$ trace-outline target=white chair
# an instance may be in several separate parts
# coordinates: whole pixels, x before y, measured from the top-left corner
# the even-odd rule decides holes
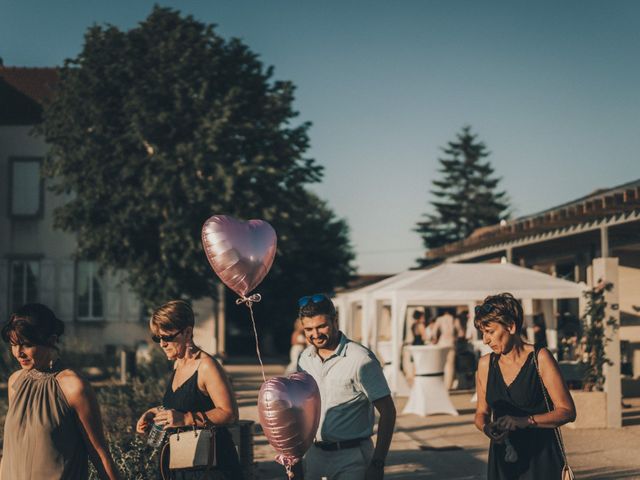
[[[391,362],[392,356],[392,341],[379,341],[377,344],[377,352],[380,361],[383,366],[383,373],[390,387],[392,389],[394,385],[393,381],[394,369]],[[406,379],[402,372],[398,370],[398,379],[396,396],[404,397],[409,396],[410,388]]]
[[[416,375],[410,393],[408,401],[404,409],[403,414],[411,413],[423,416],[434,414],[447,414],[457,416],[458,412],[451,401],[449,394],[444,384],[444,371],[447,355],[451,347],[430,345],[424,346],[408,346],[414,361]]]

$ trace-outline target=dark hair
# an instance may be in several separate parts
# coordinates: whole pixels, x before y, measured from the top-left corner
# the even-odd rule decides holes
[[[4,324],[1,331],[2,339],[7,343],[19,343],[17,344],[29,343],[33,345],[43,345],[55,347],[55,340],[52,341],[52,337],[60,337],[64,332],[65,325],[61,320],[57,318],[51,309],[44,305],[37,303],[31,303],[23,306],[16,310],[10,317],[9,321]]]
[[[475,308],[474,326],[480,330],[485,327],[491,322],[498,323],[508,328],[510,325],[514,324],[516,328],[516,333],[520,333],[523,323],[523,310],[521,305],[511,293],[502,293],[495,295],[486,297],[483,303]]]
[[[334,321],[337,319],[337,313],[334,305],[330,298],[326,297],[317,302],[310,301],[304,306],[299,308],[298,318],[302,319],[304,317],[312,317],[320,315],[326,316],[329,320]]]
[[[412,316],[412,317],[414,320],[418,320],[424,317],[425,316],[424,312],[423,312],[419,310],[414,310]]]
[[[173,300],[156,309],[153,313],[150,320],[150,329],[154,334],[158,334],[160,329],[167,331],[181,331],[189,327],[194,327],[195,323],[193,310],[190,304],[182,300]]]

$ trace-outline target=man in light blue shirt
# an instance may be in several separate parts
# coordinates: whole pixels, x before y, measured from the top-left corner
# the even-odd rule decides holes
[[[321,396],[321,419],[315,441],[304,458],[304,475],[306,479],[351,480],[381,480],[384,476],[384,466],[394,429],[396,414],[395,406],[380,364],[372,352],[358,343],[349,340],[338,328],[336,312],[332,300],[321,294],[302,297],[299,301],[299,315],[309,346],[301,353],[298,362],[298,370],[307,372],[317,381]],[[375,448],[371,439],[375,420],[374,407],[380,415],[377,440]]]

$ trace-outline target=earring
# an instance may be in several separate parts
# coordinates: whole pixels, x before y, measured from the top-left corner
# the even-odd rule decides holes
[[[54,362],[53,358],[51,361],[50,359],[49,365],[49,369],[52,370],[53,370]]]
[[[195,345],[194,345],[192,340],[189,340],[187,347],[190,353],[192,353],[196,350]]]

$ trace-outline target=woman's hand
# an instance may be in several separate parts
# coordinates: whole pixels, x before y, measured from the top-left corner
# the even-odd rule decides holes
[[[145,434],[150,428],[154,418],[158,409],[155,407],[144,412],[137,422],[136,427],[136,432],[139,434]]]
[[[166,410],[161,410],[155,415],[154,422],[158,423],[163,425],[165,430],[172,428],[182,427],[186,426],[185,421],[185,414],[181,412],[171,409],[164,409]]]
[[[508,430],[504,430],[498,427],[497,422],[491,422],[484,425],[483,429],[483,433],[493,441],[497,443],[502,443],[509,432]]]
[[[495,422],[497,426],[500,430],[509,431],[513,431],[517,429],[521,429],[529,427],[528,417],[516,417],[507,415],[502,417],[501,417]]]

